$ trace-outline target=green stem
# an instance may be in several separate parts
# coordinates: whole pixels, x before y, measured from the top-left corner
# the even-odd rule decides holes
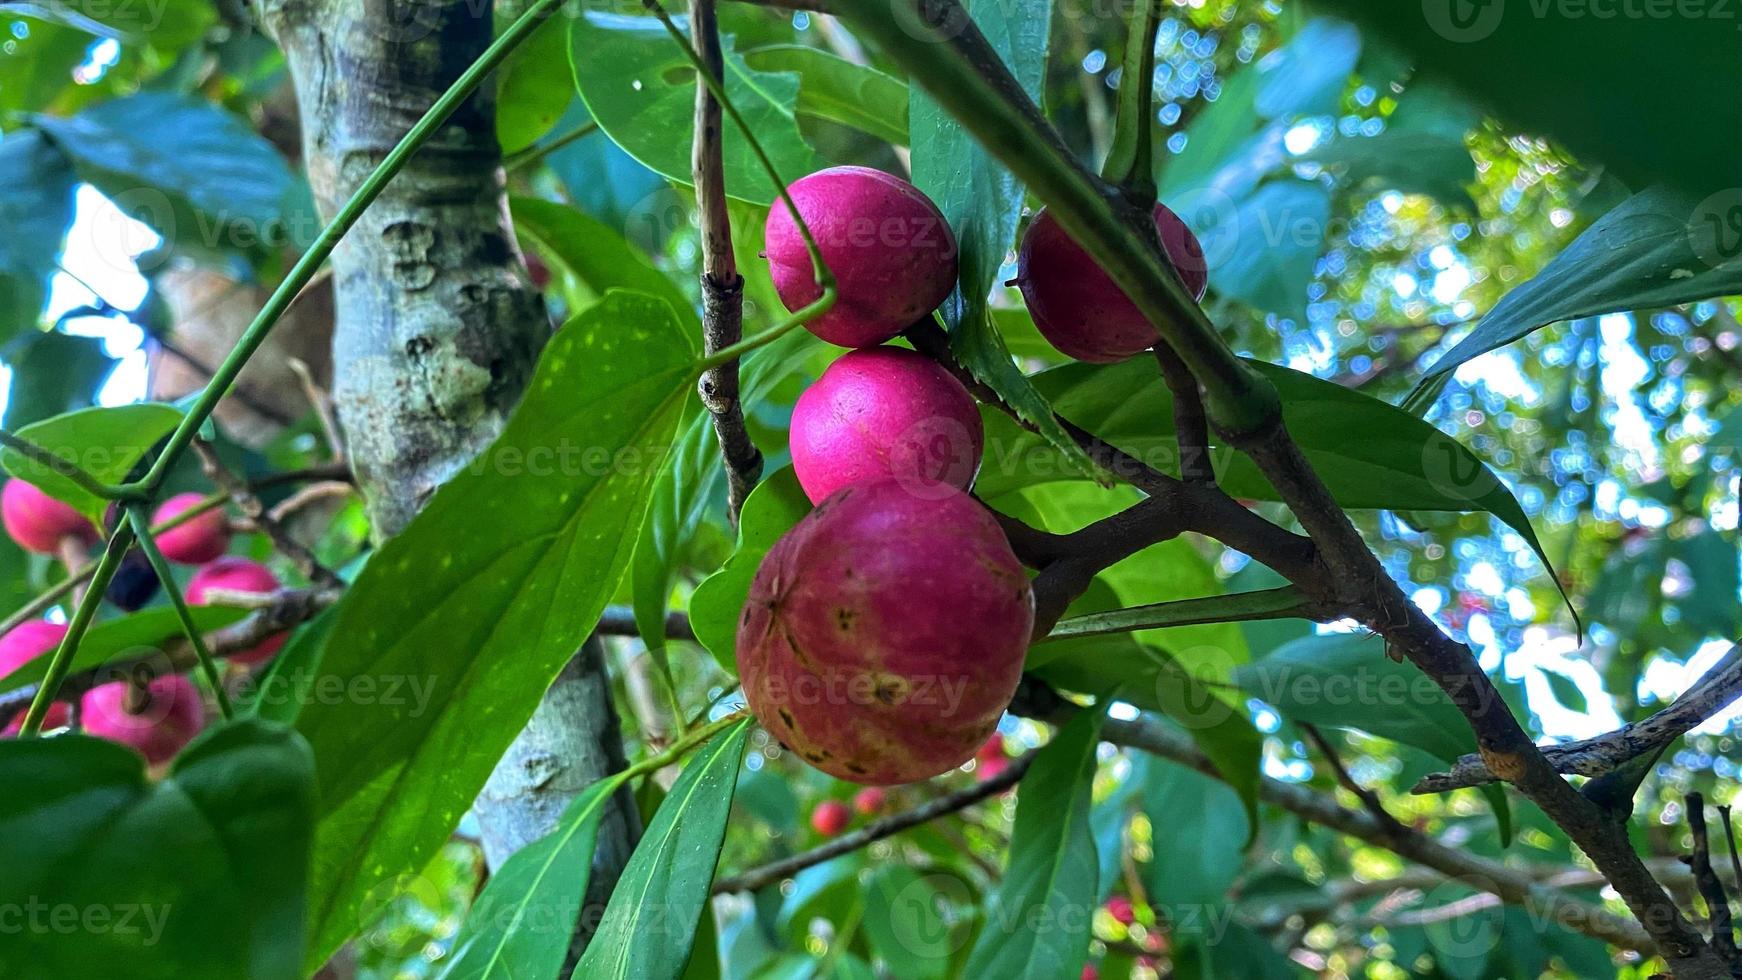
[[[280,283],[217,370],[142,481],[120,488],[129,493],[154,493],[177,460],[277,322],[341,240],[392,179],[515,48],[543,24],[547,14],[559,7],[564,0],[535,0],[431,106],[361,184]]]
[[[1313,606],[1296,587],[1290,586],[1277,589],[1158,603],[1068,618],[1060,621],[1043,640],[1049,640],[1130,632],[1155,628],[1287,618],[1315,618]]]
[[[599,123],[590,120],[567,133],[538,146],[531,147],[510,156],[503,163],[504,171],[513,172],[534,166],[556,152],[591,134],[599,129]]]
[[[713,722],[695,729],[662,752],[630,766],[613,777],[619,783],[657,771],[680,760],[686,755],[721,732],[747,719],[748,713],[741,710],[725,716]]]
[[[131,524],[121,522],[111,537],[92,577],[91,587],[75,610],[66,633],[54,653],[44,676],[21,724],[20,737],[28,738],[37,736],[49,709],[70,670],[76,651],[93,619],[109,584],[134,540]]]
[[[143,507],[129,506],[128,515],[139,545],[159,579],[181,623],[185,635],[195,652],[201,669],[213,691],[222,716],[227,721],[233,717],[232,707],[215,661],[192,617],[184,596],[175,581],[169,563],[156,544]]]
[[[70,480],[89,493],[106,500],[126,499],[132,496],[127,488],[106,484],[74,463],[61,457],[37,444],[12,433],[0,429],[0,444]]]
[[[697,362],[695,371],[699,374],[732,361],[776,340],[798,326],[814,319],[832,306],[836,296],[835,285],[831,282],[824,287],[824,293],[815,301],[775,325],[725,348]]]
[[[1079,242],[1133,301],[1181,357],[1205,389],[1208,415],[1224,433],[1234,435],[1268,430],[1280,417],[1280,400],[1273,385],[1235,355],[1148,238],[1138,233],[1150,217],[1129,207],[1121,194],[1078,162],[956,0],[837,0],[830,7],[898,64],[1047,206],[1067,233]],[[948,25],[947,38],[926,27],[938,23]]]
[[[1143,0],[1132,8],[1118,94],[1118,105],[1113,142],[1103,166],[1102,177],[1109,183],[1122,189],[1128,201],[1133,207],[1145,212],[1152,210],[1156,200],[1156,187],[1153,171],[1152,131],[1153,127],[1152,94],[1155,65],[1155,47],[1162,10],[1161,0]]]

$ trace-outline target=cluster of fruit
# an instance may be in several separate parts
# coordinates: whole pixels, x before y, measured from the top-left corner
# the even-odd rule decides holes
[[[202,729],[207,715],[202,693],[187,676],[173,672],[155,676],[148,667],[138,666],[126,676],[90,687],[79,699],[78,723],[87,733],[133,747],[154,765],[170,759]],[[264,564],[229,554],[230,530],[223,512],[209,507],[153,537],[158,548],[169,561],[198,566],[186,585],[186,600],[195,606],[209,603],[215,593],[273,594],[280,587],[279,579]],[[98,539],[97,527],[75,509],[23,480],[11,479],[0,492],[0,517],[9,536],[28,552],[57,555],[68,542],[81,550]],[[68,631],[66,625],[43,619],[24,622],[0,637],[0,678],[55,648]],[[153,526],[166,525],[206,502],[197,492],[171,496],[153,513]],[[254,666],[270,659],[285,643],[284,636],[273,636],[253,648],[229,656],[231,661]],[[59,702],[48,711],[44,728],[62,727],[73,721],[70,706]],[[14,735],[23,723],[21,714],[13,717],[1,734]]]
[[[738,625],[735,654],[749,707],[768,730],[812,765],[842,779],[874,785],[914,782],[957,768],[983,746],[1015,693],[1033,626],[1034,606],[1029,578],[992,514],[967,493],[983,455],[984,431],[977,404],[961,382],[933,359],[887,343],[937,309],[957,281],[957,245],[943,214],[919,189],[896,177],[864,167],[838,167],[806,176],[787,189],[836,282],[836,303],[806,327],[822,339],[848,348],[796,402],[789,439],[796,478],[816,508],[775,544],[758,569]],[[1141,311],[1044,209],[1023,236],[1017,280],[1040,332],[1063,354],[1087,361],[1112,362],[1151,348],[1161,339]],[[766,258],[783,304],[796,312],[822,296],[802,233],[787,207],[774,207],[765,226]],[[1154,213],[1159,240],[1189,293],[1201,298],[1206,280],[1202,252],[1184,223],[1160,204]]]

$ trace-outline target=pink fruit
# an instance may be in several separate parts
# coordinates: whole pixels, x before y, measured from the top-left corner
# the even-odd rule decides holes
[[[201,696],[191,681],[183,675],[172,674],[156,678],[147,684],[143,698],[134,698],[130,681],[116,681],[94,687],[83,695],[81,721],[89,734],[133,747],[154,765],[171,758],[199,732],[204,723],[205,711]]]
[[[994,778],[1005,771],[1011,762],[1006,750],[1004,739],[1000,733],[994,732],[991,736],[975,753],[976,767],[975,771],[978,779],[982,782]]]
[[[853,798],[853,807],[859,814],[868,816],[880,812],[887,803],[885,790],[874,786],[865,788],[857,792]]]
[[[1134,906],[1130,899],[1123,896],[1114,896],[1108,900],[1105,907],[1113,919],[1123,925],[1129,926],[1135,922]]]
[[[1154,346],[1161,337],[1145,316],[1084,249],[1075,242],[1045,208],[1034,219],[1023,238],[1019,255],[1018,282],[1037,328],[1058,351],[1078,360],[1105,363],[1121,360]],[[1202,248],[1189,228],[1167,207],[1157,203],[1153,218],[1167,258],[1192,299],[1201,299],[1207,287],[1207,271]]]
[[[267,594],[275,592],[280,588],[280,581],[265,565],[247,558],[235,557],[223,557],[204,565],[190,578],[185,596],[190,604],[207,605],[209,593],[214,590]],[[246,664],[255,664],[270,659],[284,644],[287,637],[281,634],[268,638],[250,650],[230,655],[231,660]]]
[[[851,486],[834,494],[784,536],[761,562],[736,633],[737,662],[749,706],[767,730],[802,758],[838,778],[871,785],[908,783],[944,773],[969,759],[994,728],[1016,689],[1033,623],[1033,599],[1028,578],[992,516],[969,496],[956,490],[917,496],[893,479]]]
[[[1099,976],[1097,968],[1092,964],[1085,964],[1081,974],[1081,980],[1098,980]]]
[[[808,498],[816,504],[841,488],[869,480],[894,476],[915,494],[928,494],[943,486],[966,490],[977,471],[983,450],[983,423],[974,401],[962,384],[931,359],[906,348],[876,347],[849,352],[838,359],[799,397],[793,412],[790,441],[794,471]]]
[[[0,637],[0,679],[43,654],[57,647],[67,631],[67,626],[43,620],[30,620],[20,624]],[[69,712],[66,704],[58,702],[50,707],[44,719],[43,729],[63,727],[68,722]],[[15,735],[22,726],[23,712],[17,712],[0,735]]]
[[[836,281],[837,299],[828,312],[805,325],[821,339],[846,347],[871,346],[886,342],[937,308],[955,286],[957,271],[957,245],[946,220],[932,201],[912,184],[884,172],[864,167],[846,166],[821,170],[798,180],[787,188]],[[765,253],[778,294],[788,310],[797,311],[822,296],[803,238],[784,201],[775,201],[765,225]]]
[[[819,834],[825,836],[834,836],[845,830],[852,820],[852,810],[844,803],[837,800],[825,800],[816,806],[810,817],[811,826]]]
[[[223,511],[213,508],[155,537],[155,542],[167,559],[184,564],[204,564],[221,556],[228,550],[230,538],[228,526]],[[153,514],[152,525],[165,523],[205,501],[199,493],[185,493],[170,497]]]
[[[71,506],[48,495],[31,483],[15,478],[7,481],[0,493],[0,518],[10,536],[25,550],[45,554],[56,554],[62,539],[71,537],[88,542],[97,540],[97,531],[92,523]]]

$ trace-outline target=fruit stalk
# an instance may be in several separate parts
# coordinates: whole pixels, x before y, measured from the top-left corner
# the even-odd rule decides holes
[[[176,582],[168,561],[154,541],[146,514],[136,506],[129,506],[127,513],[140,547],[158,577],[181,624],[185,636],[197,656],[200,669],[213,692],[222,717],[227,721],[233,717],[233,710],[218,667],[201,633],[193,619],[186,600]]]
[[[1153,170],[1152,130],[1154,120],[1151,112],[1156,40],[1161,19],[1162,0],[1140,0],[1132,9],[1119,89],[1114,137],[1102,170],[1102,179],[1121,189],[1131,207],[1140,212],[1148,212],[1156,202],[1157,193]]]

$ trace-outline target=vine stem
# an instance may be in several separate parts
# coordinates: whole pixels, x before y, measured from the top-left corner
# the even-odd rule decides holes
[[[50,661],[44,677],[24,716],[19,734],[22,739],[39,735],[42,724],[59,688],[69,672],[78,646],[93,620],[100,601],[134,538],[131,523],[120,521],[92,575],[91,586],[85,597],[76,607],[68,628]]]
[[[185,598],[176,582],[169,564],[152,536],[148,518],[142,507],[134,504],[127,509],[128,520],[132,525],[138,544],[159,579],[182,626],[185,636],[195,652],[201,670],[213,691],[222,717],[227,721],[233,718],[233,709],[214,658],[193,619]]]

